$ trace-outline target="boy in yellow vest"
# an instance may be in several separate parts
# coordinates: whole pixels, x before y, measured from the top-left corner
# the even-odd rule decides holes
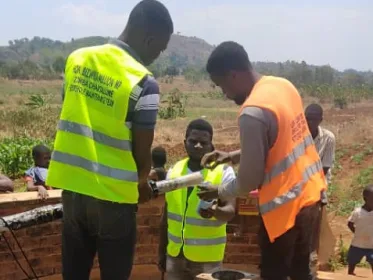
[[[161,235],[159,249],[159,266],[160,270],[167,273],[167,280],[193,280],[198,274],[219,268],[223,260],[226,242],[226,223],[235,216],[235,200],[219,200],[214,203],[203,207],[197,194],[200,189],[197,186],[178,190],[166,194],[166,203],[161,224]],[[212,142],[213,132],[212,126],[206,121],[202,119],[198,119],[191,122],[187,128],[184,143],[188,157],[176,163],[167,173],[167,178],[174,178],[194,172],[202,172],[206,181],[216,186],[235,180],[235,173],[231,166],[221,165],[213,170],[204,169],[201,165],[201,160],[204,155],[214,150]]]

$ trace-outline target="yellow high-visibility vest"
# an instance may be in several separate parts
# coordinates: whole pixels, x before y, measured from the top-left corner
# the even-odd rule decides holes
[[[137,168],[132,153],[132,134],[130,128],[125,125],[130,95],[135,90],[138,84],[147,74],[151,74],[145,67],[124,50],[112,44],[83,48],[75,51],[68,57],[65,70],[65,96],[61,113],[51,161],[46,184],[58,188],[113,202],[134,204],[138,202],[138,177]]]
[[[207,219],[202,218],[197,212],[199,201],[198,192],[198,188],[195,186],[188,199],[186,188],[173,191],[166,194],[168,225],[168,242],[167,251],[168,255],[175,257],[179,255],[181,248],[184,255],[188,260],[196,262],[218,262],[223,261],[226,243],[226,223],[216,220],[215,218]],[[216,186],[222,184],[224,165],[221,165],[213,170],[204,169],[201,171],[206,181]],[[176,164],[172,169],[170,177],[175,178],[187,174],[187,165],[188,159],[184,159]]]

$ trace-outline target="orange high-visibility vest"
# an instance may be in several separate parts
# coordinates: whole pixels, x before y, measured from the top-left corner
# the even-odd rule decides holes
[[[297,215],[303,207],[312,205],[320,201],[321,192],[326,190],[326,183],[321,162],[306,122],[301,98],[296,88],[288,80],[276,77],[267,76],[257,82],[249,96],[241,108],[241,112],[245,107],[252,106],[264,108],[273,112],[277,119],[278,125],[278,133],[277,138],[267,157],[264,180],[259,191],[259,210],[271,242],[294,226]]]

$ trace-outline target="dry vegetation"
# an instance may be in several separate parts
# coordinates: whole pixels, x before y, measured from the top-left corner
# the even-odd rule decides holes
[[[329,129],[336,135],[337,143],[336,163],[333,172],[333,183],[329,189],[331,201],[330,210],[335,212],[336,216],[333,223],[333,227],[336,233],[348,239],[350,236],[345,226],[345,218],[339,217],[348,215],[354,206],[361,201],[361,190],[364,185],[372,182],[373,166],[373,103],[368,101],[351,104],[345,109],[334,109],[333,104],[324,103],[325,114],[323,126]],[[62,81],[14,81],[0,80],[0,161],[3,171],[13,172],[12,177],[18,177],[29,162],[16,162],[17,153],[21,153],[23,157],[27,157],[32,144],[39,141],[50,143],[53,138],[61,100],[61,87]],[[183,156],[184,152],[182,142],[187,123],[194,118],[204,117],[213,124],[215,131],[214,141],[218,149],[229,150],[239,148],[239,138],[236,119],[237,113],[237,107],[214,92],[210,84],[206,81],[199,84],[191,85],[182,78],[174,77],[172,82],[164,78],[160,79],[162,93],[172,92],[177,87],[182,94],[185,107],[185,116],[170,120],[159,120],[156,132],[155,144],[162,144],[167,148],[171,163]],[[305,97],[305,105],[315,100]],[[41,101],[30,99],[36,95]]]

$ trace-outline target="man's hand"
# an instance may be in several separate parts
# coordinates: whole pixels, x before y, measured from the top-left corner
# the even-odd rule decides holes
[[[139,197],[138,203],[143,203],[147,202],[152,198],[153,192],[151,187],[148,182],[144,182],[146,183],[141,183],[138,185]]]
[[[209,169],[213,169],[217,167],[218,165],[227,163],[231,162],[231,158],[229,153],[221,151],[216,150],[212,152],[205,155],[204,156],[201,161],[201,166],[202,166]]]
[[[40,185],[38,187],[37,185],[38,191],[38,195],[40,198],[40,199],[44,200],[49,197],[49,196],[48,192],[44,186]]]
[[[197,195],[198,195],[200,199],[207,201],[218,198],[219,197],[218,192],[218,188],[215,186],[199,186],[199,190],[200,189]]]
[[[202,218],[207,219],[208,219],[212,218],[215,214],[217,208],[217,204],[215,204],[210,207],[211,208],[205,209],[201,209],[199,210],[199,214],[200,214]]]

